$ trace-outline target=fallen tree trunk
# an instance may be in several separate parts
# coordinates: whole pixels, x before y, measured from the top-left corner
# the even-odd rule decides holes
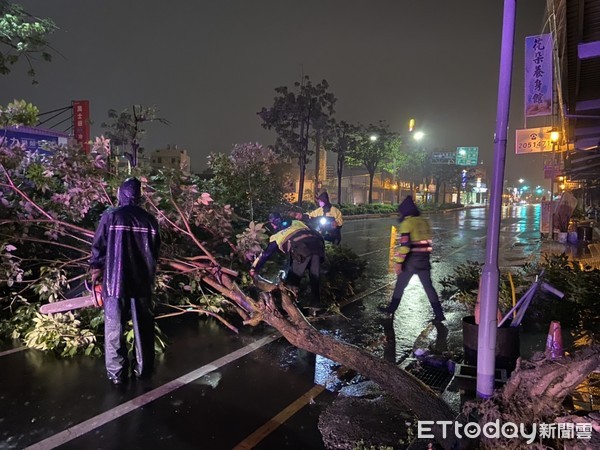
[[[211,280],[210,285],[233,301],[242,312],[242,317],[246,325],[256,325],[262,321],[277,329],[290,344],[313,353],[318,354],[357,372],[373,381],[386,391],[401,405],[420,419],[432,421],[457,421],[456,415],[448,405],[433,391],[414,376],[390,362],[375,356],[363,349],[321,333],[305,318],[294,302],[295,294],[282,285],[276,286],[261,282],[256,283],[262,290],[259,301],[251,299],[242,292],[228,276],[222,276],[222,284],[218,284]],[[444,448],[456,448],[457,441],[452,435],[438,441]],[[442,436],[441,427],[433,426],[432,433],[437,436]],[[280,301],[281,309],[276,305]]]

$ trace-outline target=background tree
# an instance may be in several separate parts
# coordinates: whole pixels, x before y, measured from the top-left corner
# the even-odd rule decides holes
[[[230,156],[212,153],[208,160],[208,166],[214,176],[210,182],[210,191],[221,204],[230,204],[234,209],[237,215],[248,218],[251,222],[259,218],[263,220],[267,218],[269,212],[281,203],[288,184],[289,176],[279,158],[272,150],[257,143],[235,144]]]
[[[284,158],[297,158],[299,170],[299,180],[298,203],[302,204],[307,161],[314,152],[309,147],[310,140],[316,138],[316,131],[322,129],[328,118],[334,114],[335,96],[328,91],[329,85],[325,79],[314,86],[308,76],[304,76],[300,82],[295,82],[292,90],[285,86],[274,89],[278,95],[274,98],[273,106],[267,108],[263,107],[258,114],[262,121],[262,125],[265,129],[274,130],[277,134],[274,150]]]
[[[359,139],[356,146],[350,155],[349,161],[351,165],[363,165],[366,169],[369,175],[369,186],[368,203],[372,204],[373,183],[375,172],[383,161],[390,158],[393,146],[398,144],[398,135],[390,130],[388,124],[384,121],[380,121],[376,124],[370,124],[361,130]]]
[[[152,122],[159,122],[166,125],[171,124],[167,119],[157,117],[158,108],[154,107],[146,107],[142,105],[133,105],[131,110],[125,109],[119,113],[113,109],[108,110],[108,118],[112,121],[107,123],[103,122],[101,126],[105,129],[105,136],[111,140],[111,144],[118,147],[122,146],[130,148],[130,152],[124,152],[132,167],[136,167],[138,162],[138,154],[145,150],[139,145],[146,132],[141,124]]]
[[[461,172],[461,185],[463,186],[465,195],[464,194],[465,204],[471,204],[474,202],[474,198],[475,194],[474,190],[477,184],[477,180],[476,171],[475,167],[470,167],[466,166],[462,168],[464,172]]]
[[[407,180],[402,178],[401,174],[406,173],[406,165],[408,164],[408,160],[405,154],[407,150],[405,146],[403,146],[403,138],[399,136],[396,136],[392,138],[395,142],[390,143],[387,157],[381,162],[380,166],[393,175],[397,182],[397,200],[399,204],[402,191],[401,186],[401,182]]]
[[[27,74],[32,77],[32,83],[36,85],[34,62],[39,57],[45,61],[51,61],[52,57],[46,37],[57,28],[51,19],[42,19],[34,16],[25,11],[20,5],[4,0],[0,0],[0,74],[6,75],[10,73],[13,67],[20,59],[24,58],[29,67]]]
[[[422,149],[416,149],[410,146],[403,146],[399,156],[399,176],[410,183],[411,196],[414,195],[416,191],[416,186],[423,182],[423,179],[427,176],[427,172],[429,156],[427,152]]]
[[[454,164],[435,164],[431,163],[431,173],[436,186],[436,190],[434,198],[434,201],[436,205],[440,204],[440,193],[442,197],[442,203],[446,203],[446,199],[449,186],[452,194],[452,187],[454,186],[456,178],[459,176],[460,168]]]
[[[359,134],[360,127],[343,121],[337,122],[333,118],[325,144],[327,149],[337,154],[336,163],[337,189],[337,195],[338,203],[341,203],[342,196],[341,196],[343,172],[346,164],[347,157],[355,151],[358,144]]]

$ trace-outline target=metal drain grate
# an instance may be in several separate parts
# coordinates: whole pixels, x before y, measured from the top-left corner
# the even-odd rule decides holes
[[[443,392],[450,382],[453,376],[445,366],[441,368],[430,366],[426,364],[422,364],[417,361],[413,361],[404,369],[434,390],[441,392]]]

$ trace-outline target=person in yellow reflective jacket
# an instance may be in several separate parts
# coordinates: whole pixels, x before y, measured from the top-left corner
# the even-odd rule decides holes
[[[309,277],[312,296],[316,304],[320,304],[320,266],[325,257],[324,242],[321,236],[300,220],[285,219],[278,213],[271,213],[268,219],[276,233],[271,236],[267,247],[253,263],[249,273],[251,277],[256,276],[262,267],[275,251],[280,251],[288,256],[287,268],[284,282],[292,286],[298,287],[305,271],[309,268]]]
[[[398,207],[400,225],[399,226],[398,240],[399,248],[394,257],[394,266],[397,278],[390,305],[385,308],[380,308],[384,313],[393,314],[399,306],[405,289],[413,275],[418,275],[426,293],[435,315],[434,321],[444,321],[445,317],[438,296],[431,279],[431,270],[430,257],[432,250],[432,231],[428,220],[422,217],[418,208],[411,196],[407,196]]]
[[[291,216],[297,219],[306,222],[322,235],[325,240],[337,245],[341,243],[341,229],[344,222],[342,212],[330,203],[329,197],[327,191],[318,195],[316,199],[319,207],[314,210],[304,214],[300,213],[291,213]],[[319,220],[319,218],[326,218],[329,220]],[[316,221],[310,219],[315,219]]]

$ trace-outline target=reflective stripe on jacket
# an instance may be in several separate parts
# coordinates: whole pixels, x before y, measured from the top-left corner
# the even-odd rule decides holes
[[[399,247],[393,259],[397,263],[402,264],[410,252],[420,252],[430,254],[432,250],[432,232],[430,224],[428,220],[421,216],[408,216],[401,222],[399,226],[398,243]]]
[[[259,270],[271,256],[275,250],[279,250],[285,254],[289,254],[295,245],[303,242],[307,244],[306,247],[307,251],[315,255],[324,256],[324,248],[323,239],[304,223],[297,220],[293,220],[290,226],[274,234],[270,237],[268,246],[252,264],[252,269]]]
[[[103,296],[108,297],[126,298],[149,297],[153,287],[161,241],[158,223],[156,218],[139,206],[128,205],[106,211],[102,216],[94,237],[90,267],[103,269]]]

